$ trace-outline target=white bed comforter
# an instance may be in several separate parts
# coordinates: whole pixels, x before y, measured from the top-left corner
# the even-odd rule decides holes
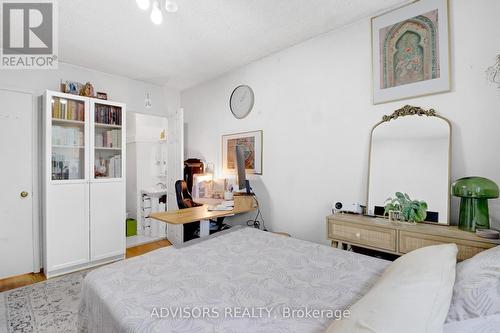
[[[130,259],[100,268],[88,274],[83,283],[82,300],[79,316],[79,328],[81,332],[177,332],[181,333],[228,332],[323,332],[332,319],[330,310],[343,310],[364,295],[379,277],[389,262],[308,242],[269,233],[250,228],[242,228],[179,250],[173,247],[160,249],[142,256]],[[175,309],[183,310],[183,318],[173,318]],[[323,318],[316,318],[311,310],[323,311]],[[212,313],[199,317],[199,313],[208,308]]]

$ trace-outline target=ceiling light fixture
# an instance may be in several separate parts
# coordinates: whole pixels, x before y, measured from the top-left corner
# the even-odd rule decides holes
[[[176,2],[171,0],[166,0],[165,3],[165,10],[168,12],[173,13],[177,12],[178,8],[178,6]]]
[[[136,2],[138,6],[141,10],[146,10],[148,9],[150,5],[150,1],[148,0],[136,0]]]
[[[174,13],[178,11],[178,5],[176,1],[172,0],[161,0],[162,2],[160,4],[160,0],[136,0],[138,7],[142,10],[147,10],[151,7],[150,19],[154,24],[159,25],[163,22],[163,16],[164,14],[162,10],[162,4],[164,4],[164,8],[165,12],[170,13]]]
[[[152,9],[150,17],[152,22],[157,25],[161,24],[163,20],[163,16],[160,8],[160,4],[158,0],[155,0],[153,3]]]

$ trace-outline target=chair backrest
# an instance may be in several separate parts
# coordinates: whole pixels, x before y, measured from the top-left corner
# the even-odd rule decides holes
[[[179,209],[183,209],[188,208],[200,206],[201,205],[194,202],[190,193],[187,187],[187,183],[183,180],[178,180],[175,184],[175,188],[178,207]]]

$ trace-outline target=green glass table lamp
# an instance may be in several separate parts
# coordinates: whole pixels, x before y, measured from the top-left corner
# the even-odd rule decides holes
[[[453,195],[461,198],[459,220],[459,228],[466,231],[475,232],[476,229],[490,229],[489,216],[488,199],[497,198],[499,197],[499,189],[496,183],[486,178],[478,177],[467,177],[459,179],[452,184],[452,193]]]

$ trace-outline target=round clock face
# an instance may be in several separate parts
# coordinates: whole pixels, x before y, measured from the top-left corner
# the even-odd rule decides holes
[[[245,85],[241,85],[236,87],[232,93],[230,99],[230,108],[235,118],[240,119],[244,118],[249,114],[253,107],[254,103],[254,92],[249,86]]]

